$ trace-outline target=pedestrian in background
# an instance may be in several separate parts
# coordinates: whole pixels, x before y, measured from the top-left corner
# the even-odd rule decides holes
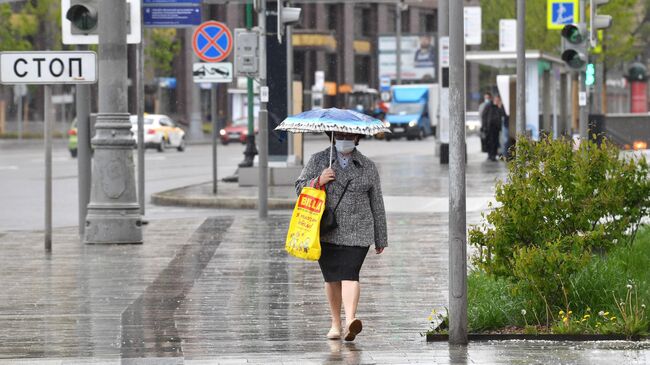
[[[326,209],[334,209],[337,225],[328,232],[321,231],[320,241],[322,250],[319,265],[325,281],[325,289],[331,312],[331,327],[327,335],[327,339],[336,340],[342,337],[347,341],[353,341],[362,329],[362,322],[355,317],[360,295],[359,273],[370,246],[374,244],[376,254],[381,254],[387,245],[387,226],[379,175],[374,163],[357,150],[361,135],[334,132],[334,137],[336,152],[331,155],[330,148],[314,154],[304,168],[295,185],[297,194],[306,186],[326,189]],[[346,322],[344,327],[341,326],[341,304],[344,309]]]
[[[500,109],[501,121],[501,134],[499,143],[500,145],[500,152],[504,159],[508,159],[509,157],[510,140],[509,135],[509,117],[505,109],[502,99],[497,95],[494,99],[494,104]]]
[[[502,106],[500,96],[495,95],[492,102],[487,105],[483,111],[482,116],[482,128],[485,132],[488,157],[488,160],[492,161],[496,161],[497,152],[499,145],[499,136],[505,115],[505,111]],[[501,107],[497,106],[501,104]]]
[[[479,118],[481,118],[481,122],[483,119],[483,113],[485,109],[491,102],[492,98],[492,94],[489,92],[485,92],[483,102],[479,105],[478,112]],[[480,132],[481,146],[481,152],[487,152],[487,127],[482,124]]]

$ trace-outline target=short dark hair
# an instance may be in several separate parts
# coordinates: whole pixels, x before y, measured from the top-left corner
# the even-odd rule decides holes
[[[488,95],[489,97],[493,97],[492,96],[491,92],[487,91],[483,93],[485,94],[483,95]]]

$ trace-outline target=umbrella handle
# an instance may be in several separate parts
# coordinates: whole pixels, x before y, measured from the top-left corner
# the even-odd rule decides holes
[[[333,131],[331,134],[331,143],[330,154],[330,158],[329,166],[331,169],[332,164],[333,152],[334,146]]]

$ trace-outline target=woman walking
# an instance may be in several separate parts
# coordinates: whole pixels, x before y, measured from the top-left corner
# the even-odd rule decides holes
[[[333,340],[343,338],[347,341],[353,341],[362,329],[362,322],[355,317],[360,294],[359,273],[370,246],[374,244],[376,254],[381,254],[387,245],[387,233],[385,212],[378,171],[373,162],[356,149],[362,135],[333,132],[336,151],[324,150],[313,155],[303,170],[295,185],[298,195],[305,186],[326,189],[326,209],[333,209],[337,224],[328,232],[321,231],[320,239],[322,252],[319,263],[325,282],[325,289],[331,312],[331,327],[326,337]],[[341,327],[341,305],[345,313],[345,325]]]

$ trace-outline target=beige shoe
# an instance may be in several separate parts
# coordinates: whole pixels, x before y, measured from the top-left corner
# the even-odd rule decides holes
[[[341,338],[341,333],[340,329],[337,329],[332,327],[327,334],[327,338],[330,340],[337,340]]]
[[[353,319],[346,327],[346,331],[344,339],[346,341],[354,341],[354,340],[358,334],[362,331],[362,323],[361,321],[357,319]]]

